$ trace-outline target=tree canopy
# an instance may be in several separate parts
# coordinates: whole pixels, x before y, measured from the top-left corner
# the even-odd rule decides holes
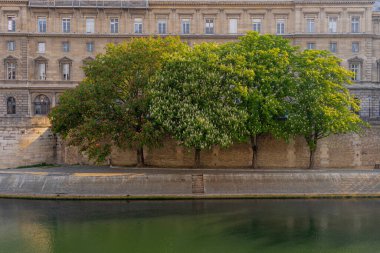
[[[165,39],[159,39],[148,38],[134,39],[129,42],[118,45],[110,44],[106,47],[106,52],[97,56],[95,60],[87,64],[84,68],[86,77],[77,88],[65,92],[61,97],[59,105],[53,109],[50,115],[54,132],[58,133],[71,144],[79,146],[82,151],[87,151],[90,157],[102,162],[111,153],[112,147],[137,149],[137,165],[144,165],[143,146],[155,146],[161,141],[163,134],[163,129],[152,119],[149,111],[151,100],[148,92],[152,79],[161,66],[165,55],[174,52],[180,52],[188,46],[176,39],[170,37]]]
[[[200,162],[200,150],[210,148],[215,145],[219,145],[223,147],[227,147],[237,140],[244,130],[244,124],[247,114],[236,105],[240,103],[240,97],[234,84],[228,73],[221,64],[220,46],[211,43],[206,44],[197,45],[181,53],[177,53],[170,55],[164,64],[157,78],[156,85],[153,86],[152,91],[153,100],[151,112],[153,117],[162,125],[165,130],[186,147],[195,149],[195,166],[199,168]]]
[[[295,92],[291,94],[292,107],[289,116],[289,121],[294,135],[300,135],[304,137],[308,145],[310,152],[310,159],[309,168],[313,168],[315,163],[315,152],[318,140],[333,134],[337,134],[353,132],[360,132],[363,127],[368,125],[361,120],[357,113],[360,109],[358,102],[350,93],[346,86],[351,84],[352,73],[339,65],[341,60],[325,51],[313,50],[307,50],[300,53],[294,65],[296,76],[296,88]]]
[[[350,84],[351,72],[340,66],[340,60],[326,51],[308,50],[302,52],[280,36],[262,35],[252,32],[236,41],[220,45],[213,43],[205,43],[191,47],[183,43],[177,38],[140,38],[118,45],[108,45],[105,53],[98,55],[95,60],[84,67],[86,78],[74,89],[66,91],[60,98],[60,104],[53,109],[50,115],[53,131],[59,134],[70,144],[77,146],[98,161],[103,161],[109,157],[113,147],[136,149],[137,165],[144,166],[144,147],[153,147],[159,145],[163,137],[168,134],[184,146],[195,150],[195,166],[200,167],[200,152],[204,149],[209,149],[216,145],[227,147],[235,142],[250,140],[252,148],[252,166],[256,168],[258,148],[257,138],[265,133],[285,140],[298,135],[304,136],[310,150],[310,168],[314,167],[314,157],[318,140],[332,134],[358,132],[366,125],[356,113],[359,109],[359,104],[349,92],[345,85]]]

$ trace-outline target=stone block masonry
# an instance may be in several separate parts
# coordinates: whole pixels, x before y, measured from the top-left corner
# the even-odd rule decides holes
[[[49,122],[46,117],[23,117],[17,118],[2,117],[0,121],[0,165],[1,169],[45,163],[52,164],[93,164],[74,147],[63,145],[51,131]],[[316,156],[316,168],[323,168],[373,169],[376,164],[380,164],[380,126],[374,125],[359,135],[355,134],[336,135],[323,139],[319,142]],[[276,168],[280,169],[299,168],[306,168],[308,164],[308,149],[303,138],[299,137],[287,143],[269,136],[263,136],[259,138],[258,167],[265,169]],[[208,168],[246,168],[250,166],[252,153],[249,143],[239,143],[227,149],[216,147],[210,150],[201,151],[201,165]],[[167,138],[160,148],[145,150],[146,165],[156,167],[192,167],[194,156],[193,151],[180,146],[176,141]],[[118,150],[113,152],[111,159],[113,165],[126,166],[133,166],[136,162],[136,153],[132,150]]]

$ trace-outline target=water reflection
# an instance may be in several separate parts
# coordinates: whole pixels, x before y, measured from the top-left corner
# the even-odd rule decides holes
[[[257,200],[160,201],[137,201],[133,202],[123,201],[41,201],[0,199],[0,253],[18,252],[22,253],[91,252],[171,252],[175,253],[198,252],[265,252],[335,252],[377,252],[380,247],[379,216],[380,200]]]

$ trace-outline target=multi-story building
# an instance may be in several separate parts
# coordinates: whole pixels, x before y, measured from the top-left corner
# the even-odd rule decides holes
[[[293,44],[306,49],[320,49],[329,50],[343,60],[343,65],[355,73],[354,84],[350,89],[361,99],[362,107],[361,115],[367,119],[379,117],[380,89],[380,13],[375,11],[374,0],[268,0],[264,1],[252,0],[232,0],[228,1],[208,0],[103,0],[0,0],[0,56],[4,67],[0,69],[0,117],[28,117],[47,114],[50,108],[58,102],[60,94],[66,89],[74,87],[83,77],[81,66],[104,50],[106,43],[117,43],[135,37],[158,35],[162,36],[177,35],[190,44],[206,41],[223,42],[233,40],[251,30],[283,36],[292,40]]]
[[[374,0],[184,0],[0,0],[0,57],[2,66],[0,70],[0,167],[15,166],[55,160],[56,154],[53,145],[56,139],[48,130],[49,125],[45,117],[51,108],[59,102],[59,96],[65,90],[76,86],[84,76],[81,67],[104,50],[107,43],[118,43],[135,37],[176,35],[191,45],[205,41],[224,42],[234,40],[248,31],[254,30],[262,34],[276,34],[289,39],[302,49],[319,49],[328,50],[342,59],[342,65],[355,73],[353,83],[350,89],[361,102],[361,116],[367,120],[375,122],[380,118],[380,9]],[[355,151],[359,142],[355,137],[351,146],[355,149],[352,153],[353,161],[349,166],[362,166],[361,156],[368,151]],[[378,155],[376,151],[368,164],[375,164]],[[331,166],[332,162],[323,162],[324,166]],[[322,150],[322,154],[326,157],[327,151]]]

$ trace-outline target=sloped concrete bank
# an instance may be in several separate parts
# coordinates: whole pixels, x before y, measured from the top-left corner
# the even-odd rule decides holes
[[[298,170],[276,171],[259,171],[230,169],[214,170],[166,169],[137,169],[61,168],[53,168],[51,169],[20,169],[8,170],[0,172],[0,197],[17,198],[46,198],[69,199],[145,199],[166,198],[170,199],[183,198],[302,198],[325,197],[380,197],[380,172],[372,170],[364,171],[340,170],[324,170],[306,171]]]

